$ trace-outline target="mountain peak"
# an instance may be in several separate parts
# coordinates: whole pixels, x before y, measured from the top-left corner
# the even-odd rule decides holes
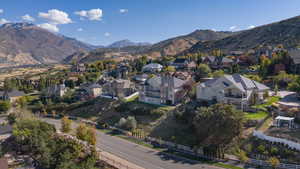
[[[121,48],[129,46],[148,46],[152,44],[145,42],[133,42],[128,39],[123,39],[125,40],[121,40],[113,43],[107,46],[109,48]]]
[[[17,23],[7,23],[2,25],[1,27],[4,28],[11,28],[18,29],[28,27],[35,27],[35,25],[31,23],[24,22],[21,22]]]

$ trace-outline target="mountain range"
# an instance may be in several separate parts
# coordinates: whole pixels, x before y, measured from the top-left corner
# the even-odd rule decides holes
[[[107,58],[120,56],[124,56],[128,58],[133,57],[143,56],[147,56],[151,58],[155,58],[165,56],[171,56],[176,55],[188,49],[198,42],[204,42],[213,40],[217,40],[236,34],[233,32],[224,32],[220,31],[220,32],[209,30],[198,30],[186,35],[180,36],[162,41],[152,45],[146,43],[132,44],[130,46],[118,48],[110,48],[115,45],[110,45],[106,48],[102,48],[94,50],[91,52],[79,52],[66,58],[65,62],[69,63],[75,60],[78,62],[85,62],[99,60]]]
[[[1,26],[0,29],[0,67],[23,65],[39,64],[44,63],[56,63],[66,57],[76,52],[83,50],[92,50],[93,48],[89,45],[71,38],[59,35],[54,34],[46,30],[32,24],[26,23],[9,23]]]
[[[27,23],[11,23],[5,24],[0,27],[0,67],[5,67],[21,65],[43,64],[56,63],[63,61],[69,63],[73,61],[84,62],[89,62],[97,60],[113,58],[129,58],[142,56],[146,56],[152,58],[156,58],[164,56],[174,56],[183,55],[189,53],[204,52],[208,52],[214,49],[221,49],[224,53],[239,50],[246,51],[250,49],[256,49],[266,45],[273,46],[282,45],[288,49],[299,47],[300,43],[300,15],[289,19],[257,27],[252,29],[235,32],[231,32],[207,30],[197,30],[189,34],[168,39],[154,44],[146,43],[138,43],[127,40],[118,41],[107,46],[100,46],[96,47],[92,45],[81,42],[75,39],[52,33],[35,25]]]
[[[206,52],[210,51],[214,49],[221,49],[224,53],[235,50],[246,51],[250,49],[257,49],[263,46],[273,46],[283,45],[285,49],[290,49],[294,48],[299,47],[300,43],[300,16],[292,18],[277,22],[257,27],[249,30],[245,30],[233,35],[220,40],[205,42],[199,42],[189,49],[185,51],[185,53]]]
[[[133,42],[127,39],[119,41],[118,41],[111,44],[105,47],[108,48],[122,48],[130,46],[150,46],[151,44],[152,43],[144,42]]]

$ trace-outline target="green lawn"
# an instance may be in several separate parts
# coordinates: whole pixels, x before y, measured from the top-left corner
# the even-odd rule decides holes
[[[254,105],[253,108],[255,108],[259,110],[255,113],[250,113],[246,112],[246,116],[245,114],[246,119],[253,120],[260,120],[266,118],[268,116],[267,107],[272,105],[274,103],[278,102],[280,98],[281,97],[276,96],[272,96],[267,99],[266,103],[258,105]]]
[[[246,119],[253,120],[258,120],[266,118],[268,115],[268,113],[264,111],[259,111],[256,113],[250,113],[246,112],[246,116],[245,114]]]

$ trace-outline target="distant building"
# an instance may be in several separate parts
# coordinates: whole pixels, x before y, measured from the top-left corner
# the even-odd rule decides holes
[[[148,72],[152,73],[161,72],[163,68],[163,66],[157,63],[152,63],[148,64],[144,66],[143,65],[142,71],[144,72]]]
[[[85,65],[81,63],[82,64],[76,64],[72,66],[71,71],[74,72],[85,72],[86,70],[86,69]]]
[[[13,91],[0,91],[0,99],[3,100],[7,100],[11,102],[11,103],[16,101],[23,96],[25,96],[25,93],[21,91],[15,90],[11,90]]]
[[[159,76],[151,77],[153,78],[148,79],[145,83],[141,88],[139,92],[139,101],[154,104],[158,104],[175,105],[181,102],[185,96],[187,92],[187,88],[185,88],[185,85],[190,85],[191,81],[191,77],[187,77],[186,79],[180,79],[175,76],[175,74],[167,73],[166,73]]]
[[[200,101],[205,102],[209,104],[218,103],[234,104],[237,108],[245,110],[251,105],[255,104],[262,103],[264,99],[264,93],[269,91],[269,87],[265,86],[265,85],[245,77],[238,74],[232,75],[224,75],[223,77],[217,78],[207,81],[204,83],[200,83],[197,87],[197,99]]]
[[[64,96],[67,90],[67,89],[64,84],[60,84],[58,85],[54,85],[49,87],[44,90],[45,97],[57,97],[59,98]]]
[[[232,67],[232,66],[235,62],[234,60],[226,57],[220,57],[212,56],[208,56],[203,59],[203,63],[208,65],[213,69],[217,69],[228,68]]]
[[[192,69],[196,68],[196,63],[192,61],[187,60],[189,59],[181,58],[176,58],[171,64],[171,66],[173,66],[177,69]]]

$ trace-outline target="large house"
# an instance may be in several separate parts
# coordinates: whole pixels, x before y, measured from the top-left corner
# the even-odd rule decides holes
[[[232,75],[224,75],[223,77],[217,78],[207,81],[204,83],[200,83],[197,87],[197,99],[200,101],[205,102],[209,104],[216,103],[223,103],[236,105],[235,106],[240,109],[247,110],[250,105],[257,104],[263,102],[264,98],[264,94],[269,91],[269,87],[265,86],[265,85],[250,79],[238,74]]]
[[[67,91],[67,89],[65,85],[66,84],[60,84],[56,85],[53,85],[49,87],[44,90],[45,97],[55,97],[59,98],[64,96]]]
[[[95,83],[91,84],[87,84],[82,86],[82,89],[86,91],[87,95],[91,98],[95,98],[101,95],[102,93],[102,88],[99,84]]]
[[[226,68],[230,68],[235,62],[235,61],[229,58],[225,57],[208,56],[204,58],[203,63],[207,64],[208,65],[212,68],[215,69]]]
[[[191,78],[190,76],[183,78],[179,78],[176,73],[172,74],[170,73],[166,73],[159,76],[156,76],[149,79],[145,82],[140,89],[139,94],[139,101],[154,104],[176,105],[176,104],[180,103],[185,96],[187,92],[188,87],[184,87],[191,84]]]
[[[25,96],[25,93],[21,91],[15,90],[11,90],[13,91],[0,91],[0,99],[3,100],[7,100],[11,102],[11,103],[16,101],[23,96]]]
[[[117,97],[118,98],[124,98],[129,96],[136,92],[135,86],[134,83],[129,80],[123,79],[115,79],[111,80],[108,80],[104,83],[102,91],[103,95],[108,96],[113,98]]]
[[[173,66],[177,69],[193,69],[197,67],[195,66],[197,66],[195,62],[189,60],[184,58],[176,58],[171,64],[171,66]]]
[[[147,72],[154,73],[162,71],[163,67],[163,66],[157,63],[152,63],[148,64],[144,66],[143,66],[142,70],[143,72]]]

